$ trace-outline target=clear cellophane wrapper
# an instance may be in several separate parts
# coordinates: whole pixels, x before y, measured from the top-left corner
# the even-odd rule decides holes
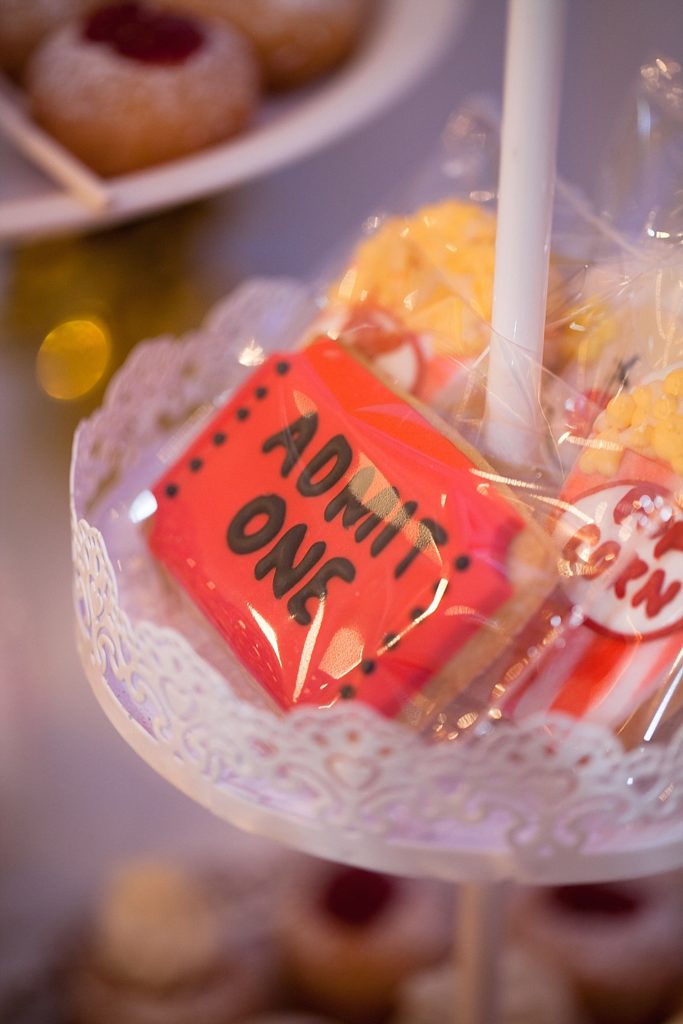
[[[601,214],[596,223],[602,236],[594,257],[577,276],[574,303],[566,318],[558,373],[573,391],[567,423],[568,459],[552,531],[558,538],[572,609],[568,623],[543,650],[507,675],[511,683],[500,702],[502,714],[520,720],[538,711],[559,712],[614,728],[626,746],[670,738],[680,725],[683,706],[683,379],[683,225],[680,184],[683,161],[683,80],[679,63],[659,57],[644,66],[615,131],[601,174]],[[556,410],[562,403],[562,397],[550,404]]]
[[[642,321],[661,324],[661,308],[650,306],[649,274],[676,273],[674,266],[628,263],[615,225],[606,227],[569,188],[559,193],[551,263],[540,411],[532,427],[520,410],[508,410],[521,431],[531,431],[534,456],[522,465],[501,465],[485,447],[486,369],[493,289],[498,122],[485,106],[473,102],[451,119],[439,154],[389,211],[372,216],[307,289],[296,288],[272,311],[256,309],[252,326],[226,342],[217,365],[207,366],[199,350],[188,358],[188,375],[197,377],[196,402],[168,417],[165,444],[152,446],[92,505],[94,521],[115,553],[119,593],[131,596],[137,616],[180,632],[240,697],[280,715],[358,702],[435,740],[452,740],[553,709],[619,728],[670,679],[676,661],[670,640],[681,624],[670,620],[680,589],[678,471],[654,472],[655,453],[641,448],[637,467],[604,474],[607,419],[627,386],[675,362],[672,331],[643,347]],[[510,364],[519,375],[536,371],[522,352],[509,343]],[[623,590],[638,613],[625,612],[616,625],[609,607]],[[633,336],[633,356],[611,341],[627,329]],[[596,679],[576,666],[594,664],[598,646],[604,672]],[[652,644],[641,622],[657,606]],[[219,311],[207,325],[214,335],[224,329]],[[650,563],[636,579],[633,557]],[[614,504],[609,536],[603,518]]]

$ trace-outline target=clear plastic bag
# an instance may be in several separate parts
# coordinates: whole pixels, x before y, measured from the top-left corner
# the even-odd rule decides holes
[[[612,140],[602,172],[604,232],[615,242],[613,250],[586,267],[577,289],[576,306],[566,319],[560,372],[565,383],[576,390],[569,413],[567,441],[578,457],[567,460],[568,475],[559,492],[560,510],[552,530],[561,539],[569,594],[580,619],[559,632],[561,650],[553,646],[532,666],[526,665],[501,701],[504,713],[518,719],[539,711],[558,711],[614,728],[627,746],[669,737],[681,722],[683,663],[683,265],[680,176],[683,165],[683,88],[679,63],[659,58],[641,68],[640,77]]]
[[[495,239],[494,166],[498,127],[490,113],[471,103],[452,120],[441,152],[408,195],[403,210],[369,219],[360,235],[336,255],[312,290],[317,302],[308,322],[274,351],[255,336],[244,349],[252,374],[220,382],[218,410],[191,443],[177,442],[137,521],[146,532],[156,574],[169,574],[237,658],[249,686],[277,712],[358,700],[441,741],[547,709],[589,719],[648,738],[636,718],[658,693],[660,718],[670,716],[663,690],[680,674],[683,611],[682,468],[673,438],[637,443],[641,402],[678,420],[681,274],[677,256],[639,248],[566,189],[560,191],[554,237],[540,412],[534,423],[536,458],[513,471],[490,460],[482,433]],[[523,374],[525,357],[510,345],[510,359]],[[193,614],[182,604],[174,626]]]

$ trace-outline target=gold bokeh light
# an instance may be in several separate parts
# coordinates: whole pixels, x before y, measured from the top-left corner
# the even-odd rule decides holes
[[[66,321],[58,325],[47,334],[41,345],[36,358],[36,373],[40,386],[50,397],[62,400],[72,400],[82,397],[94,388],[106,372],[111,354],[111,342],[109,333],[105,325],[95,319],[80,319]]]

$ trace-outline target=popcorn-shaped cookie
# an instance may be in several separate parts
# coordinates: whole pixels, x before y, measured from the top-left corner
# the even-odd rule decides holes
[[[340,700],[361,700],[385,714],[423,723],[475,678],[532,616],[554,584],[554,548],[463,441],[436,428],[427,413],[393,391],[339,344],[325,337],[300,352],[270,357],[153,489],[158,506],[148,540],[155,555],[178,580],[281,710],[299,705],[329,706]]]

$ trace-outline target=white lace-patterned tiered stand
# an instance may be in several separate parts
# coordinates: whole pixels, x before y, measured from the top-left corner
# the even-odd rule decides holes
[[[555,718],[538,718],[516,726],[502,724],[483,738],[431,745],[407,729],[357,705],[321,710],[298,710],[280,718],[255,702],[243,669],[205,633],[203,623],[179,609],[177,595],[152,564],[142,531],[127,515],[133,500],[159,475],[158,453],[178,445],[177,426],[237,384],[266,351],[288,343],[311,312],[307,291],[289,281],[251,281],[210,315],[203,329],[182,340],[164,339],[141,344],[112,384],[102,409],[78,428],[72,466],[72,524],[78,645],[91,687],[110,720],[135,751],[168,780],[216,814],[237,825],[321,856],[384,871],[479,883],[510,879],[538,884],[605,880],[660,871],[683,863],[683,734],[667,743],[625,751],[613,735],[601,727]],[[180,614],[184,633],[173,628]]]

